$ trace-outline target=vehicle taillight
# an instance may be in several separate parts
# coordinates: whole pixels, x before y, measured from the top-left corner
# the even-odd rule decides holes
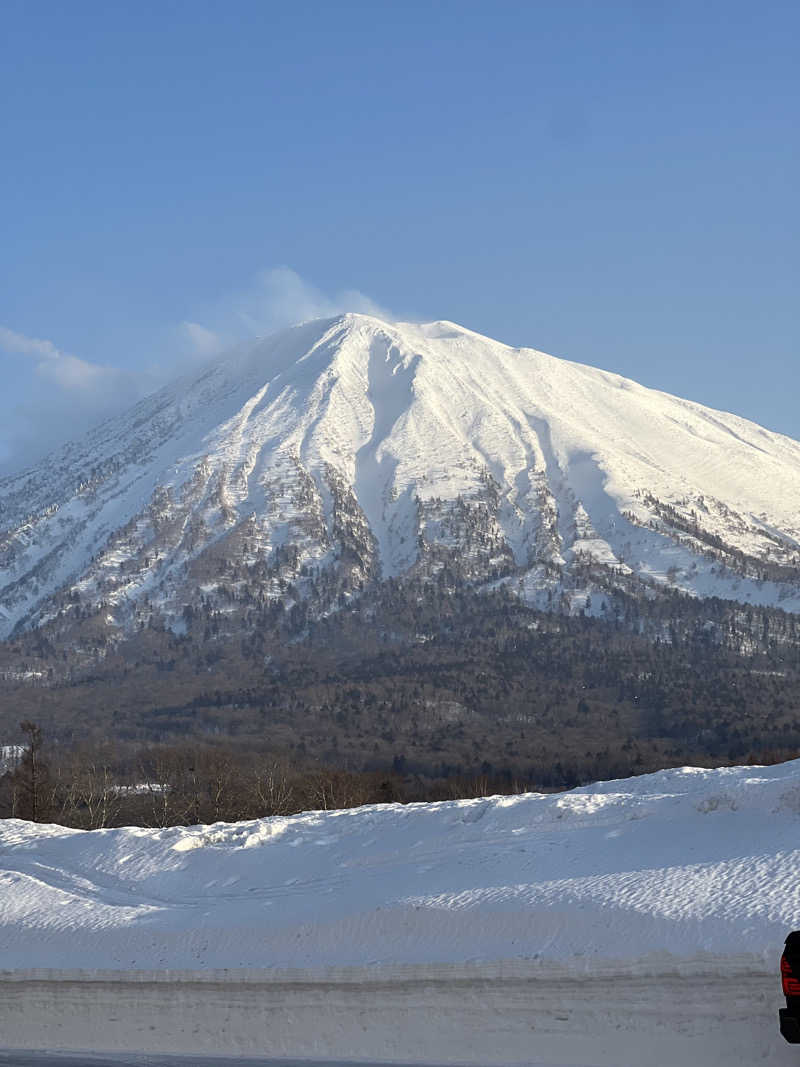
[[[785,996],[800,996],[800,979],[794,977],[791,965],[784,954],[780,962],[783,992]]]

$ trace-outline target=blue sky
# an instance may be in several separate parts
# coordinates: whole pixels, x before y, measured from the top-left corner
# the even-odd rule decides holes
[[[222,343],[309,314],[378,306],[400,318],[451,319],[492,336],[620,372],[644,383],[741,414],[800,439],[798,332],[798,4],[786,2],[462,2],[395,3],[118,2],[6,0],[0,11],[0,367],[3,377],[0,465],[20,466],[42,448],[146,390]]]

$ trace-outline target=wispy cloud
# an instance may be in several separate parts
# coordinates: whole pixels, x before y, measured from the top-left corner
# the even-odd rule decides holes
[[[7,375],[0,427],[0,473],[32,463],[47,450],[79,434],[95,422],[126,407],[163,384],[239,342],[310,319],[331,317],[351,310],[390,320],[391,315],[358,289],[325,293],[288,267],[263,270],[243,289],[227,294],[206,308],[194,309],[192,317],[161,331],[161,342],[155,340],[150,348],[158,357],[145,361],[139,352],[119,352],[120,366],[92,362],[65,350],[51,340],[22,333],[0,324],[0,355],[21,361],[17,371]]]
[[[388,320],[392,318],[391,314],[362,292],[354,289],[327,294],[286,266],[259,272],[250,285],[238,292],[228,294],[206,310],[204,324],[195,321],[182,323],[183,334],[199,356],[211,355],[238,341],[251,337],[264,335],[300,322],[330,317],[347,312],[357,312]]]
[[[62,354],[58,348],[50,341],[27,336],[0,325],[0,348],[8,353],[28,356],[38,359],[56,359],[61,358]]]
[[[30,336],[0,324],[0,353],[12,360],[19,359],[23,366],[5,376],[6,392],[0,435],[0,472],[27,464],[62,441],[80,433],[97,420],[133,402],[147,391],[144,377],[119,368],[88,361],[63,350],[51,340]]]
[[[180,324],[182,330],[191,347],[192,351],[203,357],[213,355],[221,351],[225,346],[225,341],[221,336],[204,326],[195,322],[186,320]]]
[[[116,369],[87,361],[63,351],[55,345],[52,341],[28,336],[0,324],[0,349],[8,354],[24,356],[35,361],[37,374],[61,388],[69,390],[77,390],[94,389],[117,377],[120,372]]]

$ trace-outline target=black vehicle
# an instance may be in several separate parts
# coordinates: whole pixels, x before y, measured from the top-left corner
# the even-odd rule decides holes
[[[786,999],[786,1008],[779,1010],[780,1031],[787,1042],[800,1044],[800,931],[792,931],[786,939],[784,950],[781,957],[780,966],[783,992]]]

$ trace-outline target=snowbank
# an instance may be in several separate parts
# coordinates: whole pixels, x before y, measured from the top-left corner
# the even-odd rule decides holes
[[[310,968],[388,964],[456,963],[481,960],[535,960],[590,971],[600,962],[743,954],[772,962],[788,928],[800,920],[800,761],[769,768],[681,769],[584,787],[565,794],[503,797],[435,804],[385,805],[228,824],[159,830],[131,828],[87,832],[10,820],[0,824],[0,934],[3,968],[197,969],[202,968]]]
[[[771,1047],[774,1063],[785,1054],[775,1040],[780,993],[776,964],[785,933],[800,920],[800,760],[770,768],[680,769],[548,795],[528,795],[410,806],[388,805],[201,827],[152,830],[133,828],[85,832],[13,821],[0,824],[0,957],[5,1005],[30,1003],[35,989],[53,1013],[53,987],[72,988],[68,1017],[80,1018],[80,996],[95,1002],[103,989],[130,990],[130,1004],[170,1002],[164,981],[206,990],[193,1000],[208,1023],[224,986],[263,1005],[294,1004],[287,1019],[316,1018],[322,1028],[273,1025],[273,1054],[365,1057],[473,1062],[523,1062],[539,1002],[539,1059],[555,1063],[625,1063],[619,1034],[642,1030],[641,1010],[660,1031],[663,1049],[679,1037],[686,1055],[712,1030],[743,1057],[723,1062],[753,1063],[753,1048]],[[424,1010],[431,1012],[431,1034],[463,1029],[466,1014],[494,1034],[494,1059],[466,1028],[463,1042],[424,1044]],[[414,1034],[389,1040],[388,1022],[374,1039],[363,1036],[407,997],[404,1019],[415,1017]],[[241,1021],[232,1023],[243,1051],[253,1051],[263,1039],[243,1036]],[[197,1027],[189,1044],[142,1046],[178,1050],[205,1049]],[[334,990],[340,1013],[322,1027]],[[651,1064],[678,1062],[648,1050]],[[602,1053],[600,1031],[616,1037]],[[352,1045],[358,1017],[363,1043]],[[249,1016],[263,1026],[265,1008]],[[351,1012],[341,1008],[350,987]],[[707,1048],[702,1063],[718,1062]]]

